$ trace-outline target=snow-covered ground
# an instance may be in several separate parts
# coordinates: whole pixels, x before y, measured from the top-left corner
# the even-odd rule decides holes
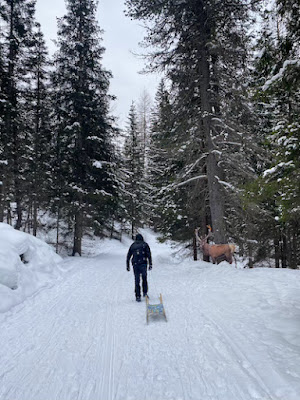
[[[277,269],[237,269],[224,262],[218,265],[177,257],[169,244],[158,244],[150,231],[142,231],[151,248],[153,256],[153,270],[149,275],[149,293],[152,304],[158,302],[158,295],[162,293],[168,321],[153,318],[147,326],[145,302],[135,303],[133,272],[126,272],[126,254],[131,241],[94,241],[94,247],[89,244],[90,257],[64,259],[58,267],[65,272],[62,279],[57,279],[5,313],[0,314],[0,400],[202,400],[300,400],[300,271]]]

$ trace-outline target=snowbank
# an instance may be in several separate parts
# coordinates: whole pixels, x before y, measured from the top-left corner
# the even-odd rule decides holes
[[[61,261],[61,257],[57,255],[51,247],[44,242],[29,234],[14,229],[9,225],[4,223],[0,223],[0,312],[5,312],[13,306],[21,302],[40,288],[48,284],[55,278],[59,277],[61,272],[57,264]],[[21,260],[21,254],[23,262]]]

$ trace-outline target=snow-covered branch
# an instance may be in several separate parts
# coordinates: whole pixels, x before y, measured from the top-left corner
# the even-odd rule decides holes
[[[191,172],[199,162],[207,157],[207,153],[204,153],[201,157],[197,159],[194,163],[183,176],[184,177],[191,173]]]
[[[293,161],[290,161],[286,162],[281,162],[275,166],[263,172],[263,178],[266,178],[268,176],[273,175],[279,171],[280,169],[280,172],[283,168],[288,167],[294,167],[294,165]]]
[[[185,181],[175,185],[174,187],[179,187],[191,182],[195,180],[203,179],[207,179],[207,175],[199,175],[197,176],[196,176]]]
[[[235,186],[229,183],[219,179],[220,178],[216,176],[216,178],[220,184],[224,186],[224,187],[229,189],[233,191],[233,192],[237,192],[238,190]]]
[[[300,61],[298,60],[286,60],[283,64],[282,68],[279,71],[279,72],[270,79],[266,81],[266,82],[262,88],[264,91],[268,90],[271,85],[276,81],[280,79],[283,77],[287,69],[290,65],[295,65],[300,68]]]

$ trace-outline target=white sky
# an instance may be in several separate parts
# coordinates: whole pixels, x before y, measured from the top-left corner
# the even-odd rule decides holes
[[[119,126],[124,127],[129,111],[130,106],[133,100],[137,102],[145,89],[153,99],[160,79],[158,76],[139,74],[143,67],[144,61],[136,57],[132,53],[141,53],[142,51],[138,44],[144,37],[144,31],[141,25],[138,21],[132,21],[124,15],[124,0],[100,0],[97,15],[100,28],[104,30],[103,39],[102,43],[106,49],[103,58],[103,63],[104,67],[112,72],[113,76],[111,80],[110,93],[117,96],[117,100],[112,103],[112,114],[119,119]],[[57,26],[56,18],[65,15],[65,0],[37,0],[36,7],[36,20],[41,23],[41,26],[51,55],[55,50],[55,46],[52,40],[56,38]]]

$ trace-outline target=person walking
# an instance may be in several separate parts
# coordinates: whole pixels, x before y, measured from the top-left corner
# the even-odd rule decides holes
[[[132,258],[131,262],[132,262],[134,272],[135,280],[135,289],[136,301],[141,302],[140,276],[142,276],[142,283],[143,297],[147,296],[148,289],[147,276],[147,266],[149,261],[149,270],[153,269],[152,268],[152,262],[151,251],[149,245],[145,242],[143,237],[141,234],[137,234],[134,243],[130,247],[127,254],[127,258],[126,262],[127,266],[127,271],[130,271],[130,259]]]

